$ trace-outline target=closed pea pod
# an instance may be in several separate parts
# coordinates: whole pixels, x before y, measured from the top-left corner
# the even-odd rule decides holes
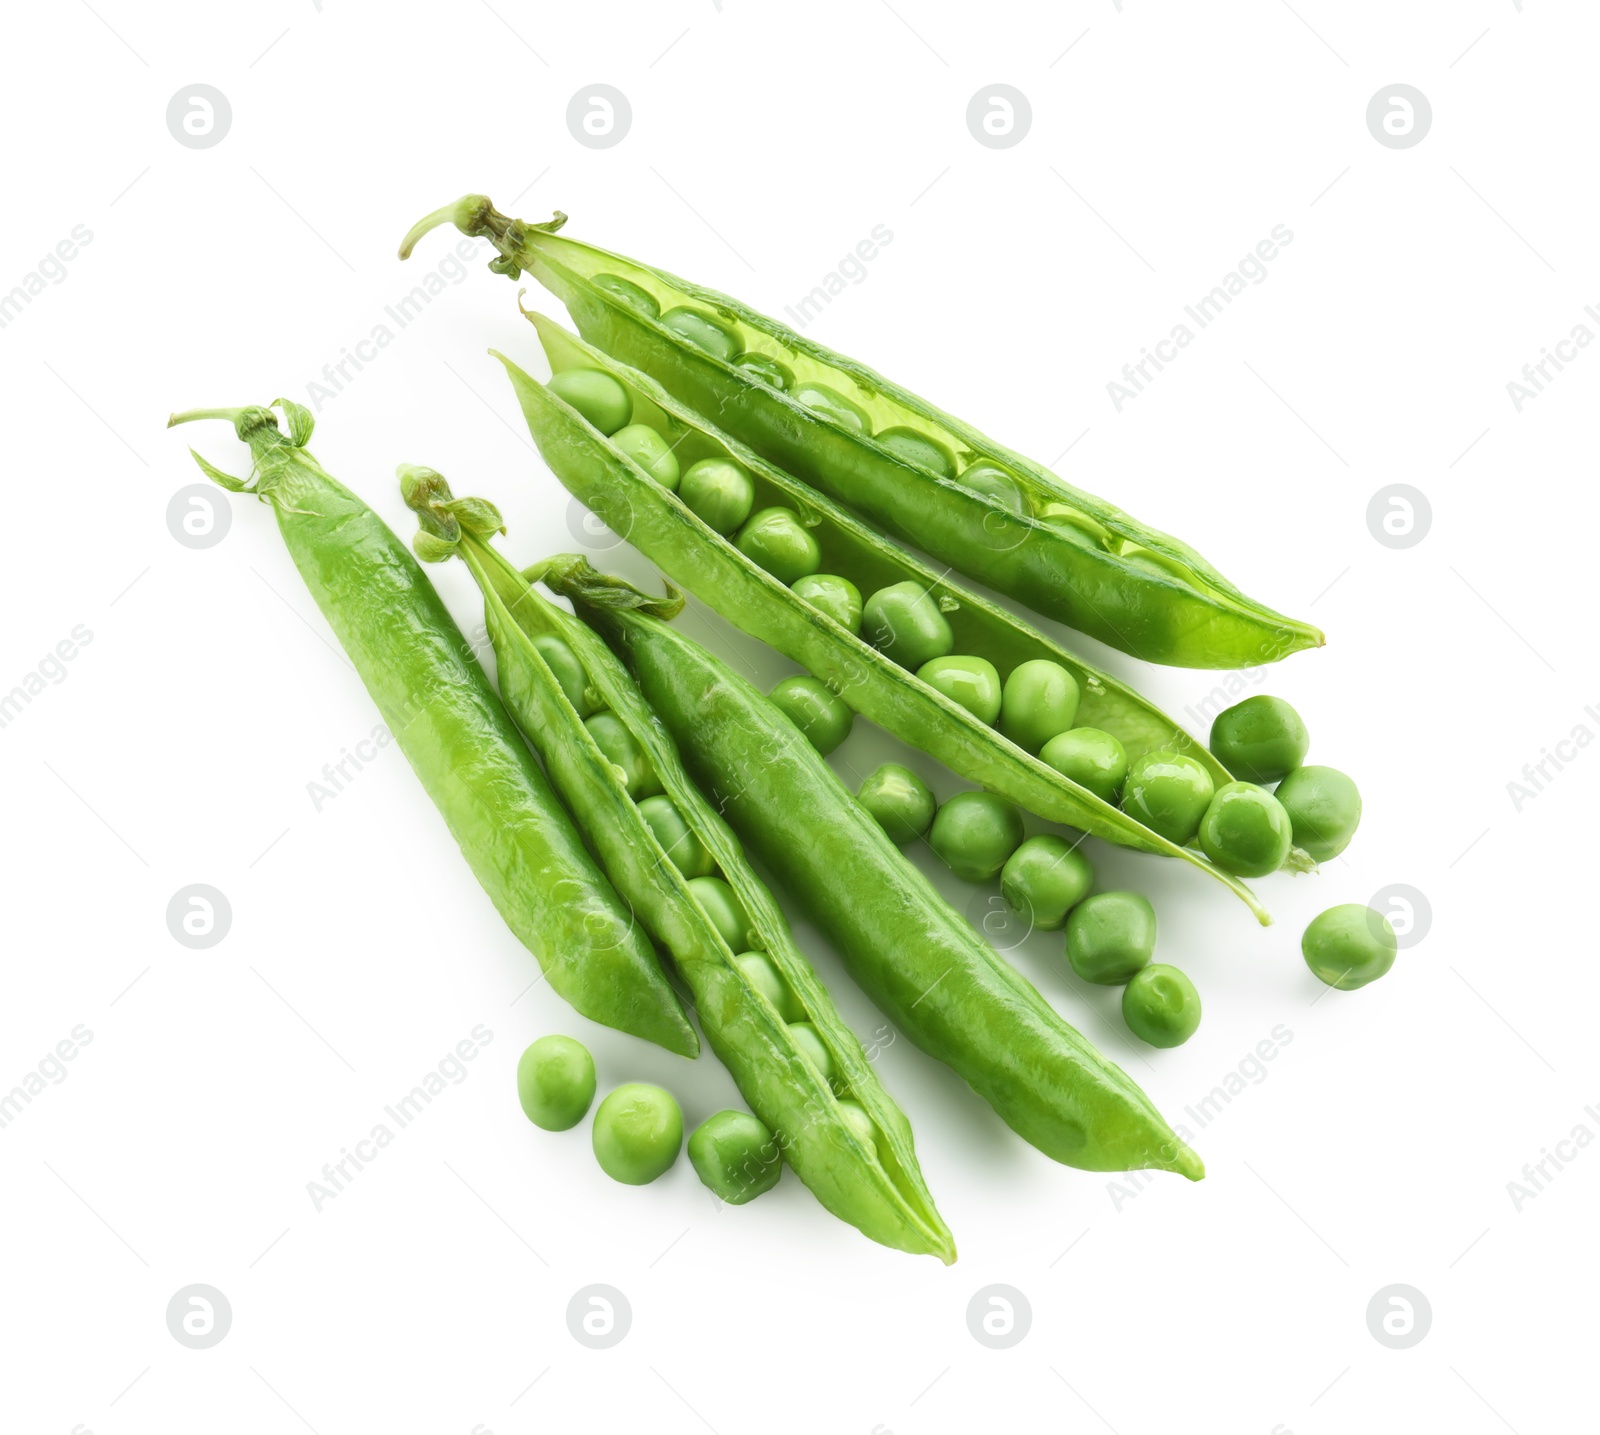
[[[407,547],[368,506],[330,476],[305,448],[314,424],[308,410],[279,400],[290,430],[285,435],[269,408],[191,411],[170,420],[226,419],[253,453],[257,480],[251,488],[200,460],[207,477],[233,492],[248,491],[271,505],[290,555],[401,750],[448,825],[469,866],[512,932],[534,955],[554,990],[583,1015],[691,1056],[699,1043],[648,942],[595,862],[477,662],[470,646]],[[466,519],[498,526],[498,516],[469,509]],[[416,880],[434,881],[424,863]]]
[[[773,866],[807,914],[827,933],[866,992],[917,1045],[952,1066],[1025,1138],[1056,1160],[1090,1170],[1167,1169],[1198,1179],[1204,1172],[1199,1159],[1165,1124],[1136,1085],[1082,1038],[939,897],[810,745],[784,740],[785,719],[750,685],[656,615],[676,611],[571,557],[549,560],[544,575],[624,656],[649,701],[694,771],[759,858]],[[870,1112],[883,1146],[882,1119]]]

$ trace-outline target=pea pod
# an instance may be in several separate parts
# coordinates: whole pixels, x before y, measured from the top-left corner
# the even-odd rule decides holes
[[[672,735],[689,769],[753,852],[778,874],[811,919],[832,939],[857,983],[921,1049],[952,1067],[1022,1136],[1057,1161],[1088,1170],[1163,1169],[1198,1180],[1205,1172],[1199,1157],[1175,1135],[1135,1083],[1094,1049],[935,892],[794,725],[765,696],[663,620],[677,608],[594,572],[581,557],[551,559],[538,570],[624,658],[656,715]]]
[[[584,338],[663,383],[672,393],[781,466],[943,562],[1035,609],[1146,661],[1197,668],[1237,668],[1270,662],[1324,641],[1316,627],[1285,617],[1247,597],[1191,548],[1085,492],[867,368],[721,294],[557,233],[566,215],[536,225],[500,215],[485,196],[467,196],[420,221],[404,239],[402,258],[427,230],[446,222],[495,244],[500,256],[489,267],[513,277],[525,270],[563,300]]]
[[[554,990],[586,1017],[658,1043],[683,1056],[698,1054],[698,1040],[642,931],[596,866],[439,597],[408,549],[370,508],[327,473],[305,447],[314,426],[311,414],[299,404],[277,399],[290,427],[285,435],[270,408],[196,410],[172,416],[169,425],[207,418],[227,419],[253,452],[254,484],[228,476],[195,454],[202,471],[226,490],[253,494],[273,506],[281,534],[302,577],[477,877],[512,931],[535,956]]]
[[[1271,920],[1249,888],[1188,846],[1178,846],[1012,742],[1003,733],[807,603],[700,519],[677,496],[649,478],[558,396],[501,355],[535,441],[550,468],[571,492],[648,555],[662,570],[736,625],[802,664],[859,712],[967,778],[1042,816],[1122,845],[1188,862],[1230,887],[1266,925]],[[607,358],[541,315],[531,316],[555,370],[597,366],[620,381],[632,397],[635,421],[657,424],[685,467],[705,457],[729,458],[752,475],[757,504],[788,504],[807,517],[825,564],[865,590],[910,580],[933,595],[945,611],[962,651],[983,654],[1004,675],[1026,660],[1048,658],[1071,671],[1083,692],[1078,721],[1113,732],[1132,755],[1155,750],[1183,750],[1222,783],[1233,780],[1206,748],[1124,684],[1074,657],[1008,612],[943,578],[839,507],[762,459],[680,403],[648,377]]]
[[[553,784],[589,840],[604,869],[690,988],[707,1038],[752,1109],[775,1135],[788,1163],[827,1209],[885,1245],[954,1262],[955,1248],[920,1174],[909,1123],[879,1082],[864,1052],[791,936],[784,918],[729,829],[690,781],[671,743],[616,657],[592,631],[542,597],[487,539],[500,528],[499,514],[480,499],[453,499],[445,481],[430,469],[402,468],[403,492],[423,524],[415,546],[430,561],[460,555],[481,589],[505,704],[542,758]],[[537,645],[540,637],[560,639],[577,658],[595,696],[643,747],[657,779],[694,836],[714,858],[753,928],[758,948],[781,975],[785,997],[820,1039],[835,1075],[832,1085],[805,1052],[792,1020],[758,991],[648,823]],[[866,1135],[851,1123],[849,1100],[866,1109],[874,1135]]]

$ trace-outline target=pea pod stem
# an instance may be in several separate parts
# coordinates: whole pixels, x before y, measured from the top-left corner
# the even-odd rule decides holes
[[[839,693],[851,707],[967,778],[1035,813],[1126,847],[1180,860],[1224,884],[1267,926],[1272,918],[1249,887],[1190,847],[1179,847],[1065,776],[808,604],[702,521],[674,494],[652,480],[571,407],[505,356],[499,354],[543,458],[565,487],[678,581],[732,623],[789,656]],[[1221,783],[1232,779],[1204,747],[1124,685],[1061,649],[1028,625],[914,559],[838,506],[766,461],[672,397],[657,383],[598,352],[539,314],[532,317],[554,367],[588,364],[607,370],[631,392],[638,417],[659,422],[686,462],[707,453],[730,457],[763,485],[758,500],[791,504],[806,516],[834,559],[846,554],[869,570],[873,585],[912,578],[948,608],[973,652],[985,653],[1005,672],[1027,658],[1046,657],[1075,672],[1086,695],[1083,718],[1125,736],[1131,755],[1165,746],[1190,753]]]
[[[285,543],[309,590],[484,889],[513,932],[534,955],[554,990],[586,1017],[693,1057],[699,1042],[648,941],[594,862],[492,689],[459,629],[407,548],[369,507],[325,471],[305,446],[314,424],[305,407],[280,399],[271,406],[191,410],[173,416],[172,423],[224,418],[251,448],[255,469],[247,491],[272,506]],[[223,486],[244,491],[245,481],[229,478]]]
[[[752,851],[776,872],[807,913],[833,941],[858,984],[920,1048],[954,1068],[1018,1133],[1055,1160],[1087,1170],[1163,1169],[1200,1180],[1205,1171],[1199,1157],[1170,1129],[1138,1086],[1080,1035],[933,890],[786,716],[746,681],[657,615],[632,585],[597,573],[579,556],[550,559],[543,575],[626,661],[647,701],[675,740],[686,764]]]

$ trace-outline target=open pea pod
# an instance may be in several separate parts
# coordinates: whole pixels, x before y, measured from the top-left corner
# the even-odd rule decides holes
[[[1237,668],[1267,663],[1324,641],[1319,629],[1275,612],[1245,595],[1189,546],[1132,518],[874,372],[716,291],[556,233],[567,216],[536,225],[500,215],[485,196],[467,196],[418,222],[401,245],[403,258],[422,234],[445,221],[494,243],[500,254],[490,267],[509,276],[526,271],[562,299],[583,337],[664,384],[672,393],[781,466],[952,567],[1033,608],[1145,661],[1196,668]]]
[[[736,830],[834,943],[854,979],[919,1048],[953,1068],[1020,1135],[1053,1159],[1084,1170],[1158,1169],[1202,1179],[1204,1163],[1171,1129],[1139,1086],[1091,1045],[941,897],[843,784],[807,738],[774,703],[664,619],[680,605],[653,598],[620,579],[596,573],[582,557],[562,556],[540,566],[545,580],[619,652],[696,778]]]
[[[500,528],[499,514],[481,499],[453,499],[445,480],[429,469],[401,470],[403,492],[422,522],[415,546],[429,560],[461,556],[483,593],[487,629],[496,657],[502,699],[534,747],[609,877],[692,991],[705,1035],[753,1110],[773,1131],[789,1164],[828,1210],[886,1246],[954,1262],[956,1249],[921,1175],[908,1121],[880,1083],[863,1050],[794,940],[779,908],[750,865],[737,839],[685,774],[675,746],[616,657],[589,628],[542,597],[487,539]],[[741,903],[756,943],[782,977],[792,1020],[809,1022],[829,1054],[835,1074],[832,1085],[808,1057],[786,1016],[753,984],[636,803],[611,756],[604,752],[536,639],[558,637],[580,667],[585,704],[614,714],[648,758],[656,780]],[[867,1136],[848,1119],[842,1099],[863,1107],[875,1130]]]
[[[1191,848],[1176,845],[1032,755],[970,712],[810,605],[703,522],[674,494],[653,480],[570,405],[501,355],[536,443],[550,468],[570,491],[673,578],[732,623],[787,655],[836,691],[855,710],[962,775],[1048,820],[1063,823],[1120,845],[1185,861],[1225,884],[1267,925],[1271,919],[1250,888]],[[958,651],[982,654],[1004,675],[1024,660],[1047,657],[1072,671],[1082,689],[1081,721],[1117,735],[1132,756],[1158,749],[1182,750],[1204,764],[1219,785],[1233,780],[1204,747],[1125,685],[1073,656],[1001,608],[949,582],[840,508],[764,460],[668,394],[660,385],[590,347],[541,315],[531,315],[554,369],[601,367],[616,377],[633,396],[635,421],[656,425],[686,465],[704,457],[728,457],[748,471],[756,487],[756,505],[780,503],[797,509],[817,540],[826,569],[855,580],[864,591],[910,579],[936,596],[956,635]]]

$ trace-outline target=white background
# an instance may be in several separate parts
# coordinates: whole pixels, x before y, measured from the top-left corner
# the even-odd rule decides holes
[[[83,223],[94,237],[0,334],[7,468],[1,690],[10,690],[80,623],[93,637],[0,735],[7,907],[0,1090],[20,1081],[79,1023],[93,1039],[0,1135],[6,1252],[0,1425],[29,1432],[704,1430],[1241,1432],[1570,1430],[1588,1405],[1600,1153],[1589,1146],[1518,1210],[1506,1185],[1580,1123],[1599,1135],[1591,806],[1600,758],[1586,747],[1518,811],[1506,785],[1577,727],[1598,731],[1590,541],[1595,518],[1592,349],[1518,413],[1505,387],[1600,302],[1592,176],[1595,16],[1575,3],[1155,5],[753,4],[181,5],[100,1],[12,10],[0,111],[9,139],[0,292]],[[1149,892],[1161,917],[1160,956],[1193,975],[1206,1020],[1182,1050],[1134,1049],[1108,992],[1082,990],[1042,934],[1017,959],[1042,990],[1191,1131],[1210,1176],[1126,1186],[1049,1163],[902,1038],[880,1058],[962,1255],[954,1268],[878,1248],[824,1214],[792,1176],[750,1208],[718,1211],[684,1160],[652,1188],[620,1188],[597,1171],[584,1132],[541,1134],[517,1110],[513,1066],[527,1041],[560,1030],[592,1045],[604,1086],[635,1077],[669,1084],[692,1123],[738,1099],[725,1073],[588,1025],[540,987],[393,747],[317,813],[306,787],[377,719],[288,562],[267,509],[236,497],[226,539],[196,552],[168,533],[168,501],[199,478],[185,442],[238,469],[243,452],[221,426],[162,432],[170,409],[297,397],[451,251],[437,234],[403,267],[394,245],[415,217],[469,189],[531,219],[566,209],[572,232],[781,312],[880,223],[894,239],[809,330],[1047,463],[1197,547],[1255,596],[1325,627],[1329,645],[1245,680],[1298,705],[1320,760],[1358,777],[1367,817],[1351,850],[1316,876],[1259,883],[1278,920],[1268,931],[1203,876],[1096,846],[1102,881]],[[571,548],[565,493],[533,455],[490,344],[537,363],[510,284],[477,261],[318,413],[317,456],[409,535],[393,467],[421,461],[503,507],[518,558]],[[1426,895],[1432,925],[1376,986],[1326,996],[1297,953],[1309,917],[1401,882]],[[1279,223],[1294,233],[1268,274],[1119,414],[1105,386]],[[318,1213],[306,1185],[480,1022],[494,1034],[467,1076]],[[982,148],[965,128],[968,100],[995,81],[1030,97],[1033,129],[1015,148]],[[233,925],[219,946],[191,951],[168,935],[168,899],[196,881],[226,893]],[[1368,99],[1398,81],[1425,92],[1435,117],[1423,143],[1395,151],[1367,132]],[[589,1351],[567,1332],[567,1301],[594,1282],[625,1292],[633,1327],[614,1349]],[[630,98],[633,129],[612,149],[583,148],[566,128],[568,100],[597,81]],[[232,129],[211,149],[184,148],[166,128],[168,100],[200,81],[227,95]],[[1421,1290],[1433,1311],[1426,1339],[1395,1352],[1368,1333],[1368,1300],[1394,1282]],[[231,1302],[228,1337],[196,1352],[167,1332],[168,1299],[199,1281]],[[1394,481],[1428,496],[1432,528],[1404,551],[1374,540],[1367,503]],[[968,1301],[995,1282],[1026,1295],[1028,1335],[998,1352],[968,1334]],[[1183,1116],[1281,1024],[1293,1039],[1203,1131]],[[1149,669],[1082,645],[1180,716],[1218,676]],[[858,1033],[883,1023],[804,924],[799,931]],[[685,619],[767,682],[786,665],[718,624]],[[862,723],[835,761],[861,773],[897,749]],[[481,621],[463,569],[438,576],[465,627]]]

